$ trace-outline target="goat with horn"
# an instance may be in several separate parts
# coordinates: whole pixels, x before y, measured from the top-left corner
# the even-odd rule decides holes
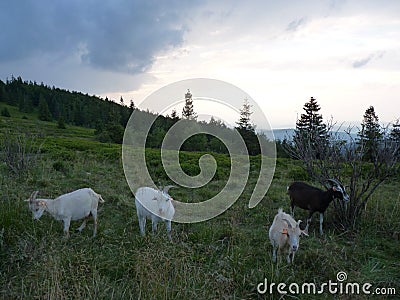
[[[294,217],[294,208],[295,206],[309,211],[306,228],[306,232],[307,231],[313,215],[315,212],[319,212],[320,220],[320,234],[323,234],[322,226],[324,217],[324,213],[328,207],[331,202],[336,198],[344,201],[345,202],[349,201],[349,196],[346,191],[344,187],[338,180],[334,179],[330,179],[326,181],[328,183],[326,192],[316,187],[310,185],[303,182],[294,182],[287,188],[288,192],[291,202],[291,213]]]

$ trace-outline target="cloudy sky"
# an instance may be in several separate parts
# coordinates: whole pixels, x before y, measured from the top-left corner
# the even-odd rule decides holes
[[[4,81],[12,75],[58,87],[120,100],[121,95],[127,103],[132,99],[138,105],[151,93],[168,84],[190,78],[212,78],[229,82],[249,94],[261,107],[273,128],[294,127],[297,116],[301,114],[303,105],[312,96],[317,99],[325,119],[332,117],[339,122],[359,123],[366,109],[372,104],[382,122],[392,122],[400,117],[400,0],[352,0],[288,1],[178,1],[86,0],[40,1],[27,0],[23,1],[0,1],[0,79]]]

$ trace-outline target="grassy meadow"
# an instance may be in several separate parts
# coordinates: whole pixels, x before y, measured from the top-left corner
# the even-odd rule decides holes
[[[357,232],[343,232],[335,230],[331,217],[333,205],[327,211],[324,224],[325,236],[319,236],[317,213],[311,225],[309,237],[303,237],[293,265],[288,265],[284,257],[278,265],[272,263],[268,229],[279,206],[289,212],[289,201],[285,187],[293,180],[309,180],[298,161],[278,158],[274,179],[267,194],[258,206],[252,209],[246,207],[257,178],[257,172],[252,172],[246,188],[238,201],[225,213],[209,221],[195,224],[172,224],[172,243],[167,240],[164,224],[159,224],[157,235],[151,236],[151,222],[147,223],[147,237],[140,237],[133,197],[124,177],[121,159],[121,145],[99,143],[93,139],[94,130],[70,126],[59,130],[56,123],[37,121],[33,114],[25,117],[11,110],[11,118],[0,117],[0,138],[4,141],[23,135],[29,144],[33,159],[25,171],[18,174],[11,172],[3,162],[0,167],[0,298],[11,299],[283,299],[278,293],[261,295],[257,291],[257,285],[267,279],[269,283],[314,283],[318,286],[329,281],[336,281],[337,272],[347,272],[347,282],[371,283],[373,287],[395,288],[398,296],[378,296],[377,299],[394,299],[400,295],[400,192],[398,178],[394,178],[381,185],[367,205],[362,224]],[[35,190],[40,190],[39,197],[50,198],[84,187],[91,187],[107,201],[99,205],[98,236],[92,239],[92,222],[80,233],[74,231],[81,223],[77,221],[71,223],[71,235],[69,239],[63,238],[62,223],[45,214],[39,221],[34,221],[25,200]],[[229,156],[215,155],[218,165],[217,177],[206,186],[193,191],[185,188],[171,189],[170,193],[175,199],[183,201],[201,201],[219,192],[226,183],[230,171]],[[159,150],[147,149],[149,171],[156,179],[168,184],[159,159]],[[369,295],[330,295],[327,291],[320,295],[287,295],[286,299],[370,299]],[[181,153],[183,168],[193,175],[198,171],[197,162],[200,153]],[[307,212],[297,209],[295,217],[305,219]],[[258,158],[251,158],[252,168],[257,169]]]

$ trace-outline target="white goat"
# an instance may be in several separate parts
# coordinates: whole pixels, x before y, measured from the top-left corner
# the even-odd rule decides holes
[[[288,250],[287,259],[287,263],[293,263],[294,257],[296,252],[299,248],[299,242],[301,234],[308,236],[307,232],[300,229],[299,225],[301,221],[296,222],[290,215],[283,212],[282,208],[279,208],[278,213],[274,218],[273,222],[269,230],[269,236],[271,243],[273,247],[273,254],[272,259],[275,263],[277,260],[277,251]]]
[[[172,202],[173,201],[172,197],[168,194],[168,190],[173,186],[166,186],[163,190],[159,190],[149,187],[142,187],[138,188],[135,194],[135,202],[137,213],[141,236],[145,236],[145,232],[146,218],[151,219],[152,223],[152,231],[154,235],[157,229],[157,223],[161,221],[165,221],[168,237],[171,241],[171,221],[173,218],[175,213],[175,209]]]
[[[104,203],[104,199],[90,188],[83,188],[60,196],[54,199],[36,199],[38,191],[32,193],[29,199],[24,201],[29,201],[29,208],[32,212],[35,220],[39,219],[43,214],[46,211],[57,220],[62,220],[64,224],[64,232],[67,238],[69,235],[70,220],[77,220],[85,218],[82,224],[77,230],[81,231],[85,228],[87,220],[92,215],[94,222],[94,226],[93,237],[95,237],[97,232],[97,208],[99,202]]]

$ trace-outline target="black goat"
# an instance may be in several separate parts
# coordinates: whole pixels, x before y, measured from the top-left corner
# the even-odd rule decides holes
[[[336,198],[342,200],[346,202],[349,201],[349,197],[345,190],[344,186],[338,181],[333,179],[329,179],[328,182],[330,183],[331,187],[324,191],[320,189],[302,182],[293,182],[288,188],[288,193],[290,197],[291,203],[291,212],[294,217],[294,207],[296,206],[309,211],[309,215],[307,220],[306,231],[308,231],[308,227],[311,221],[314,212],[319,212],[320,218],[320,234],[323,234],[322,226],[323,220],[323,215],[332,200]]]

